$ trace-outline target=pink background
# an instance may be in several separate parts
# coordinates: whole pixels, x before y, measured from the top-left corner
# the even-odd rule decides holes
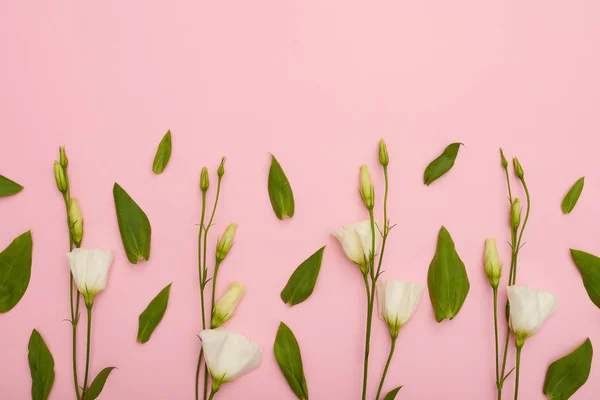
[[[365,309],[364,287],[358,269],[346,260],[329,232],[346,222],[367,217],[357,192],[358,166],[367,162],[376,183],[378,201],[382,199],[382,173],[377,166],[377,139],[387,139],[391,160],[390,217],[398,226],[391,234],[383,277],[424,282],[440,225],[449,228],[469,273],[472,288],[459,316],[437,325],[426,293],[416,314],[401,333],[385,390],[402,384],[401,399],[494,399],[493,341],[491,293],[482,268],[483,239],[496,236],[506,266],[509,262],[506,190],[497,147],[521,159],[533,196],[533,209],[521,256],[518,281],[557,293],[561,307],[538,335],[528,341],[524,350],[521,399],[542,399],[542,385],[548,363],[574,349],[587,337],[600,346],[600,311],[590,302],[568,252],[569,246],[600,254],[598,141],[600,88],[598,48],[600,5],[597,1],[458,2],[418,1],[162,1],[42,2],[7,0],[0,2],[0,119],[1,123],[0,172],[26,186],[18,196],[0,199],[0,248],[6,247],[15,236],[31,228],[34,241],[34,263],[29,290],[14,310],[0,316],[0,398],[25,400],[31,395],[26,343],[33,327],[41,331],[56,360],[56,379],[50,399],[73,399],[68,296],[67,241],[62,200],[55,186],[52,167],[59,145],[67,145],[73,191],[85,215],[85,246],[113,249],[115,256],[107,288],[96,300],[91,375],[108,365],[118,366],[104,389],[103,398],[192,399],[199,327],[196,248],[199,214],[199,172],[204,164],[214,173],[222,154],[228,157],[222,200],[217,213],[213,239],[232,221],[240,223],[236,244],[221,270],[218,293],[235,279],[247,285],[247,294],[230,325],[259,343],[265,353],[260,369],[223,388],[217,399],[294,399],[271,354],[278,322],[284,320],[294,331],[301,345],[310,394],[313,399],[357,399],[360,393]],[[117,180],[149,215],[153,230],[151,261],[134,266],[126,262],[117,227],[111,191]],[[308,301],[289,310],[278,296],[295,267],[324,243],[327,247],[316,291]],[[270,151],[278,157],[292,184],[296,200],[296,216],[282,223],[272,213],[266,185]],[[136,344],[138,315],[157,292],[173,281],[168,312],[147,345]],[[422,185],[423,168],[452,141],[465,142],[453,171],[429,187]],[[369,392],[372,399],[389,345],[386,325],[375,319]],[[152,175],[151,165],[156,147],[167,128],[173,131],[173,156],[163,175]],[[572,215],[562,216],[559,202],[572,183],[583,174],[587,179],[583,194]],[[589,382],[573,398],[594,399],[600,389],[600,366],[595,361]],[[512,399],[513,379],[508,379],[504,397]],[[80,326],[81,350],[86,331]]]

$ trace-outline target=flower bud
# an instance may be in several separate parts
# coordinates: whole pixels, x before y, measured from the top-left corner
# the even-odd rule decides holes
[[[501,162],[503,168],[506,169],[508,168],[508,162],[504,155],[503,150],[504,149],[500,148]]]
[[[516,176],[521,180],[524,178],[524,172],[520,163],[516,157],[514,157],[513,160],[513,164]]]
[[[488,277],[490,284],[493,288],[497,288],[501,277],[502,269],[496,245],[496,239],[486,239],[485,243],[484,258],[484,263],[485,271]]]
[[[225,172],[224,168],[224,164],[226,160],[226,157],[222,157],[221,162],[218,168],[217,173],[218,177],[221,178],[222,178]]]
[[[379,143],[379,161],[382,166],[387,167],[389,163],[389,158],[386,144],[385,143],[384,139],[381,139]]]
[[[61,166],[66,169],[68,165],[68,158],[67,158],[64,146],[60,146],[62,147],[59,147],[60,161]]]
[[[61,165],[58,161],[54,161],[54,170],[55,178],[58,190],[62,192],[62,193],[66,193],[67,187],[67,180],[64,168]]]
[[[215,305],[211,323],[213,329],[218,327],[233,317],[235,310],[245,291],[244,284],[235,282],[231,284],[224,295],[221,297]]]
[[[367,209],[371,210],[374,206],[374,188],[366,165],[362,165],[360,168],[360,190],[361,196],[365,205]]]
[[[219,263],[223,261],[227,255],[234,243],[234,239],[237,227],[237,224],[231,223],[226,229],[223,235],[219,241],[217,245],[216,254],[216,261]]]
[[[513,202],[511,209],[511,225],[512,229],[516,230],[520,225],[521,219],[521,208],[520,201],[517,197]]]
[[[78,204],[75,198],[71,198],[69,206],[69,215],[70,227],[72,238],[77,247],[79,247],[81,243],[83,235],[83,218],[79,209]]]
[[[209,186],[209,178],[208,171],[206,167],[203,167],[201,172],[200,187],[202,192],[206,192],[208,190]]]

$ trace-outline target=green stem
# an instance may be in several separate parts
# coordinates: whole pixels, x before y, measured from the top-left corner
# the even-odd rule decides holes
[[[526,214],[519,234],[515,252],[515,258],[513,276],[513,280],[512,284],[514,285],[516,283],[517,267],[517,258],[521,245],[523,234],[529,218],[530,213],[531,203],[530,194],[526,183],[524,179],[522,181],[523,186],[526,196],[527,203]]]
[[[211,390],[211,391],[210,395],[209,400],[213,400],[214,397],[216,393],[214,390]]]
[[[89,368],[90,355],[91,339],[91,331],[92,313],[92,309],[93,305],[86,305],[88,317],[87,322],[87,333],[86,356],[86,361],[84,378],[84,382],[83,386],[81,400],[85,400],[87,389],[88,376]]]
[[[200,229],[198,237],[198,268],[199,280],[200,298],[201,306],[202,326],[203,331],[206,326],[205,312],[204,299],[204,277],[202,263],[202,234],[204,230],[204,223],[206,208],[206,192],[202,190],[201,218],[200,221]],[[198,393],[198,388],[200,369],[202,357],[201,358],[202,351],[201,347],[200,355],[198,361],[198,365],[196,373],[196,387],[195,391],[196,395],[196,400],[200,399],[199,398]]]
[[[376,270],[375,280],[377,280],[381,271],[382,262],[386,244],[387,239],[389,232],[389,224],[387,218],[387,209],[388,187],[388,174],[387,167],[383,166],[385,181],[384,206],[383,204],[384,222],[384,229],[383,234],[381,251],[379,256],[378,265],[377,272]]]
[[[215,299],[215,295],[217,278],[218,270],[220,266],[220,262],[216,261],[215,266],[215,268],[213,274],[212,284],[211,303],[211,329],[214,328],[212,322],[214,315]]]
[[[199,379],[203,353],[203,347],[201,347],[197,364],[196,376],[195,385],[195,395],[196,399],[198,399],[199,393]]]
[[[498,293],[498,289],[496,286],[493,290],[493,309],[494,321],[495,343],[495,365],[496,379],[496,383],[498,390],[498,397],[500,400],[501,396],[499,362],[499,343],[498,326],[497,307]]]
[[[375,400],[378,400],[380,396],[383,385],[388,371],[389,366],[391,362],[395,349],[396,342],[397,338],[392,337],[391,339],[391,343],[389,355],[385,366],[379,386],[377,392]]]
[[[368,368],[368,364],[370,349],[370,338],[371,332],[372,318],[374,290],[369,290],[369,284],[367,279],[367,275],[363,275],[364,279],[367,293],[367,319],[365,341],[364,365],[363,374],[363,380],[362,399],[365,400],[366,398],[367,386]]]
[[[375,261],[375,225],[373,209],[369,209],[369,214],[371,230],[372,242],[371,251],[369,262],[369,273],[371,277],[372,282],[376,281],[375,280],[374,259]]]
[[[507,183],[509,198],[509,202],[512,207],[513,200],[512,197],[512,195],[510,181],[508,170],[508,168],[504,168],[505,172],[506,179]]]
[[[520,373],[521,353],[522,347],[518,346],[517,345],[516,356],[516,368],[515,375],[515,393],[514,400],[518,400],[519,383]]]

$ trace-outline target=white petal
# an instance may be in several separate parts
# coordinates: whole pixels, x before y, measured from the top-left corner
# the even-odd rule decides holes
[[[112,259],[112,253],[105,250],[80,248],[74,250],[67,254],[70,267],[74,280],[79,291],[84,294],[94,295],[105,288],[109,269]]]

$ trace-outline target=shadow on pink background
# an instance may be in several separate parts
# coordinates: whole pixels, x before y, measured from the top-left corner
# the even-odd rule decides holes
[[[383,277],[425,282],[440,225],[447,226],[467,267],[472,289],[457,319],[436,324],[426,292],[415,316],[400,334],[397,350],[384,390],[403,384],[399,399],[495,399],[491,292],[481,265],[485,237],[497,237],[505,265],[509,264],[506,190],[497,147],[522,161],[532,194],[533,209],[520,260],[518,281],[557,293],[561,307],[523,352],[521,400],[541,399],[546,366],[588,338],[600,345],[600,312],[589,300],[567,250],[572,247],[600,254],[598,138],[600,89],[598,46],[600,3],[594,1],[464,2],[406,1],[281,1],[223,2],[173,1],[36,2],[7,0],[0,3],[0,137],[0,172],[26,187],[18,196],[0,199],[0,248],[30,228],[34,238],[34,263],[28,292],[13,310],[0,316],[0,398],[28,399],[31,382],[27,360],[27,342],[33,327],[42,333],[56,360],[56,379],[50,399],[73,399],[68,295],[67,240],[62,199],[54,184],[52,164],[60,144],[67,147],[73,191],[85,216],[84,246],[110,248],[116,253],[107,288],[96,300],[91,376],[107,365],[117,366],[101,396],[106,399],[192,399],[200,322],[196,246],[200,204],[199,173],[204,164],[214,173],[222,154],[228,157],[221,202],[213,231],[217,236],[230,221],[240,223],[235,247],[221,269],[218,294],[234,279],[246,283],[248,292],[230,325],[260,344],[264,353],[262,368],[221,389],[218,399],[294,399],[271,353],[279,320],[292,327],[301,345],[309,389],[312,399],[358,399],[360,394],[365,310],[364,286],[357,268],[348,262],[329,233],[340,225],[366,216],[357,191],[359,164],[369,164],[381,200],[383,178],[377,164],[377,140],[384,136],[390,151],[390,217],[397,225],[390,237]],[[151,261],[134,266],[128,264],[120,241],[112,197],[113,182],[118,181],[148,214],[153,230]],[[278,297],[294,268],[322,245],[327,245],[317,288],[309,300],[289,310]],[[295,218],[282,223],[273,216],[266,187],[270,151],[279,158],[297,197]],[[167,283],[173,282],[169,309],[148,344],[136,344],[138,314]],[[452,141],[464,142],[453,171],[429,187],[422,185],[423,168]],[[390,345],[386,326],[375,320],[369,392],[372,399]],[[166,129],[173,131],[173,156],[163,175],[150,172],[154,152]],[[562,216],[559,203],[572,182],[586,175],[584,193],[571,216]],[[593,400],[600,389],[599,366],[595,361],[589,381],[573,398]],[[505,387],[505,398],[512,398],[513,378]]]

